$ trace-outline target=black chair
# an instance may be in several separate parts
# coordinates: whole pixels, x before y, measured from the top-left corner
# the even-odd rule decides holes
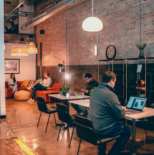
[[[46,133],[49,121],[50,117],[50,113],[51,115],[53,112],[54,116],[55,122],[56,125],[56,121],[55,114],[57,111],[55,106],[47,107],[45,102],[44,98],[40,97],[37,97],[37,102],[38,108],[41,113],[40,114],[39,120],[37,125],[37,129],[38,128],[41,116],[42,112],[48,114],[49,114],[49,115],[46,127],[45,133]]]
[[[120,135],[113,137],[108,137],[102,138],[100,139],[98,135],[95,132],[93,128],[93,125],[90,119],[79,115],[75,115],[75,123],[77,135],[80,139],[79,144],[77,155],[79,154],[80,147],[81,141],[81,140],[85,140],[85,141],[90,143],[94,145],[99,145],[105,143],[107,143],[114,140],[119,138],[120,136]]]
[[[73,116],[70,116],[70,115],[68,111],[68,106],[66,105],[57,103],[56,106],[57,104],[57,110],[59,119],[61,122],[61,124],[66,123],[68,125],[67,128],[69,127],[73,127],[73,128],[70,141],[69,145],[69,149],[70,147],[74,131],[75,126]],[[60,126],[59,133],[57,138],[57,142],[59,140],[59,136],[61,131],[61,127],[63,126]]]

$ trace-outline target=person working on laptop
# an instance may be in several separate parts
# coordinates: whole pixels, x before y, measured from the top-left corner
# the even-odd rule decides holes
[[[107,71],[103,76],[103,83],[99,83],[99,86],[95,89],[93,91],[90,98],[90,105],[89,114],[88,116],[91,120],[93,124],[94,128],[96,132],[100,138],[105,136],[106,137],[113,137],[119,135],[120,135],[120,137],[115,143],[112,147],[113,148],[109,151],[108,155],[119,155],[118,151],[122,150],[123,146],[127,143],[128,140],[131,135],[131,130],[126,126],[122,124],[117,123],[117,119],[124,118],[125,116],[125,112],[126,108],[122,108],[119,101],[117,96],[114,92],[114,88],[116,80],[116,74],[110,71]],[[105,152],[106,148],[106,144],[102,144],[98,147],[99,153],[97,154],[102,155],[106,155]]]
[[[85,74],[86,88],[81,90],[85,93],[83,94],[90,96],[91,92],[97,87],[99,83],[95,80],[93,78],[91,74],[89,73],[87,73]],[[85,107],[74,104],[71,104],[73,108],[77,111],[78,114],[82,114],[83,116],[87,117],[88,113],[87,109]]]

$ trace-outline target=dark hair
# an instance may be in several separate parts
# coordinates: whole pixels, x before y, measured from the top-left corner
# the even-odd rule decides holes
[[[49,75],[49,72],[45,72],[44,74],[46,74],[49,78],[50,73]]]
[[[106,71],[104,75],[103,76],[102,81],[105,83],[107,83],[111,81],[112,78],[114,80],[115,79],[117,75],[114,73],[110,71]]]
[[[87,77],[90,78],[93,76],[89,73],[86,73],[85,76],[86,79]]]
[[[14,76],[13,81],[15,84],[16,81],[15,76]],[[12,75],[15,75],[14,73],[11,73],[10,78],[12,78]]]

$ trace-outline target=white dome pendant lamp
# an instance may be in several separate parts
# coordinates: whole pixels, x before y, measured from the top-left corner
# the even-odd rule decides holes
[[[103,28],[103,24],[101,20],[99,18],[95,17],[94,18],[93,7],[93,0],[92,1],[92,17],[89,17],[84,20],[82,24],[82,28],[86,31],[91,32],[98,32],[102,30]]]

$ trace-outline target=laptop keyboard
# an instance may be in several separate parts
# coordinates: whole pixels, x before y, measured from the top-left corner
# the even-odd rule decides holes
[[[134,114],[141,113],[143,111],[139,111],[128,109],[127,108],[126,114]]]

